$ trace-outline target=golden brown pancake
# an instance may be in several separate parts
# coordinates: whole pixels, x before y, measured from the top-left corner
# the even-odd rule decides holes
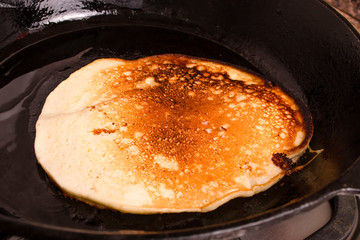
[[[271,160],[276,153],[296,161],[308,146],[312,133],[312,124],[305,122],[297,103],[278,87],[251,73],[217,62],[180,55],[158,55],[130,61],[118,59],[99,59],[75,72],[49,95],[36,125],[35,151],[40,164],[57,185],[68,195],[85,202],[125,212],[145,214],[154,213],[194,211],[207,212],[236,197],[248,197],[267,189],[284,176],[285,171]]]

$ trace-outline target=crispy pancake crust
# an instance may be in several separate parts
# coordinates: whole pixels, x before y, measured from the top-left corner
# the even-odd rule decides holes
[[[75,72],[49,95],[36,125],[35,151],[40,164],[60,188],[70,196],[89,203],[131,213],[149,213],[195,211],[209,211],[236,197],[248,197],[267,189],[284,176],[284,171],[273,163],[271,159],[274,153],[283,153],[295,161],[308,146],[312,133],[312,124],[306,121],[297,104],[278,87],[251,73],[217,62],[180,55],[158,55],[131,61],[116,59],[100,59]]]

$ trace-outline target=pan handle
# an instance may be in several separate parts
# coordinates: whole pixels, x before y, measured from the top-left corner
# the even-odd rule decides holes
[[[353,195],[360,194],[360,155],[356,160],[349,168],[338,180],[335,184],[334,187],[335,192],[337,192],[337,194],[344,194],[348,195],[349,194]]]

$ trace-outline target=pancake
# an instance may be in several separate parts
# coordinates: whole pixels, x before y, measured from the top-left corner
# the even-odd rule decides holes
[[[49,176],[66,195],[96,206],[114,209],[124,212],[141,214],[185,212],[205,212],[210,211],[236,197],[249,197],[267,189],[280,180],[291,166],[307,148],[312,134],[312,125],[306,111],[302,111],[292,98],[278,87],[249,72],[218,62],[181,55],[158,55],[135,60],[99,59],[75,72],[58,86],[47,98],[36,125],[35,153],[40,164]]]

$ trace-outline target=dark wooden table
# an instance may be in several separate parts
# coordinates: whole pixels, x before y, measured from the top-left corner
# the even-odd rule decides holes
[[[332,6],[340,13],[360,32],[360,0],[324,0]]]

